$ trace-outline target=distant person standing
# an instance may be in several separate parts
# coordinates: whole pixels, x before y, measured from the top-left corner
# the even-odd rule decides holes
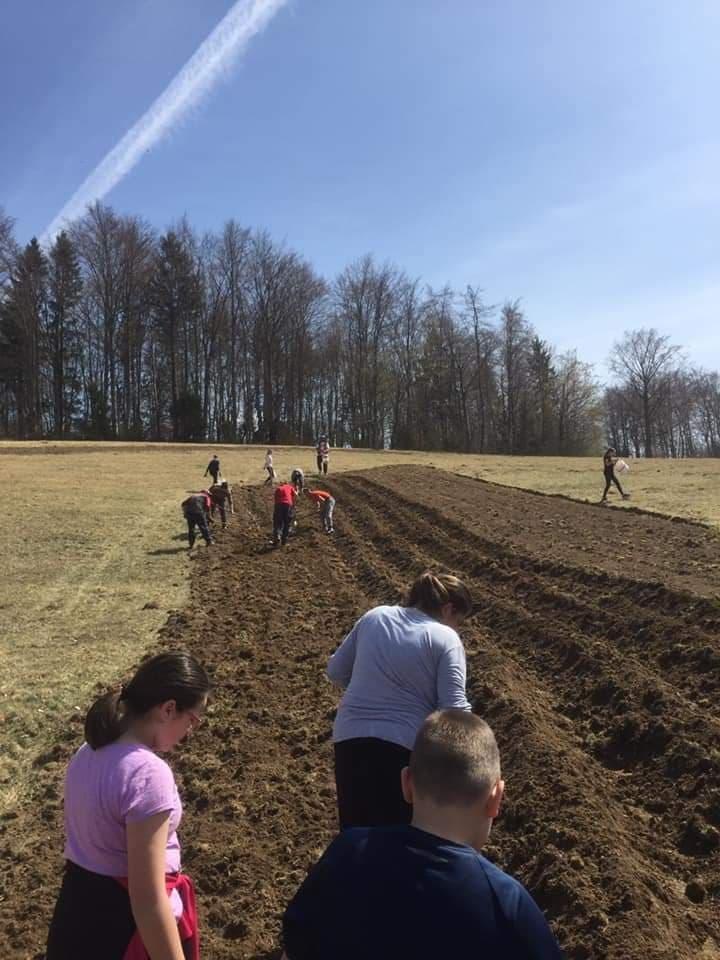
[[[192,550],[196,537],[195,528],[197,527],[206,544],[210,546],[213,542],[209,529],[209,524],[212,501],[209,493],[205,491],[201,493],[192,495],[182,502],[181,507],[188,526],[188,533],[189,549]]]
[[[321,436],[317,445],[316,452],[316,458],[318,473],[321,474],[327,475],[328,471],[328,467],[330,448],[329,444],[325,436]]]
[[[287,542],[291,526],[294,519],[297,490],[293,484],[287,483],[278,486],[275,491],[274,498],[273,525],[273,546],[284,546]]]
[[[273,464],[273,454],[272,449],[268,449],[266,453],[264,464],[264,469],[268,475],[263,485],[271,485],[275,479],[276,476]]]
[[[218,478],[221,474],[220,461],[217,455],[213,455],[205,471],[204,476],[211,475],[214,484],[218,484]]]
[[[327,491],[317,489],[313,490],[308,489],[307,494],[314,502],[320,512],[320,516],[324,531],[329,534],[334,533],[333,520],[333,515],[336,502],[334,497]]]
[[[214,517],[216,509],[219,511],[223,529],[227,527],[227,521],[226,506],[228,507],[231,514],[234,514],[234,507],[231,489],[227,480],[223,480],[220,484],[214,484],[209,488],[209,492],[211,500],[211,516]]]
[[[601,503],[607,502],[607,496],[610,489],[611,485],[615,485],[624,500],[630,499],[630,495],[624,492],[615,474],[615,465],[619,462],[615,449],[611,447],[607,449],[603,457],[603,469],[605,481],[605,488],[601,499]]]

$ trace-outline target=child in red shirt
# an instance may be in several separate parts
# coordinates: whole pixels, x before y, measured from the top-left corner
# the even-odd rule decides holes
[[[295,514],[295,505],[298,494],[295,486],[290,483],[285,483],[278,486],[275,491],[274,498],[273,527],[273,546],[286,545],[291,525]]]

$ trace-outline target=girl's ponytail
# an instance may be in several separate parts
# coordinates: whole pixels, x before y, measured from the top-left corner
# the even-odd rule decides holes
[[[97,750],[117,740],[127,729],[129,715],[122,699],[122,691],[114,691],[100,697],[95,701],[86,715],[84,729],[85,739],[92,749]]]

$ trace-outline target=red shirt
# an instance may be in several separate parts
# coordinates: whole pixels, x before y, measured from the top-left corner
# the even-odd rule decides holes
[[[284,504],[292,506],[294,505],[297,494],[295,487],[291,483],[286,483],[278,486],[275,491],[274,500],[275,504]]]

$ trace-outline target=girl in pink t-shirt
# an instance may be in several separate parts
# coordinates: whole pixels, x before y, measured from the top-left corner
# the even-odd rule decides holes
[[[69,763],[65,784],[66,869],[49,933],[46,960],[115,960],[140,960],[145,957],[179,960],[199,957],[193,889],[188,877],[180,873],[180,847],[176,833],[183,811],[171,769],[157,753],[171,751],[201,720],[209,690],[209,680],[202,666],[186,653],[163,653],[145,662],[123,690],[103,696],[94,703],[85,719],[85,742]]]

